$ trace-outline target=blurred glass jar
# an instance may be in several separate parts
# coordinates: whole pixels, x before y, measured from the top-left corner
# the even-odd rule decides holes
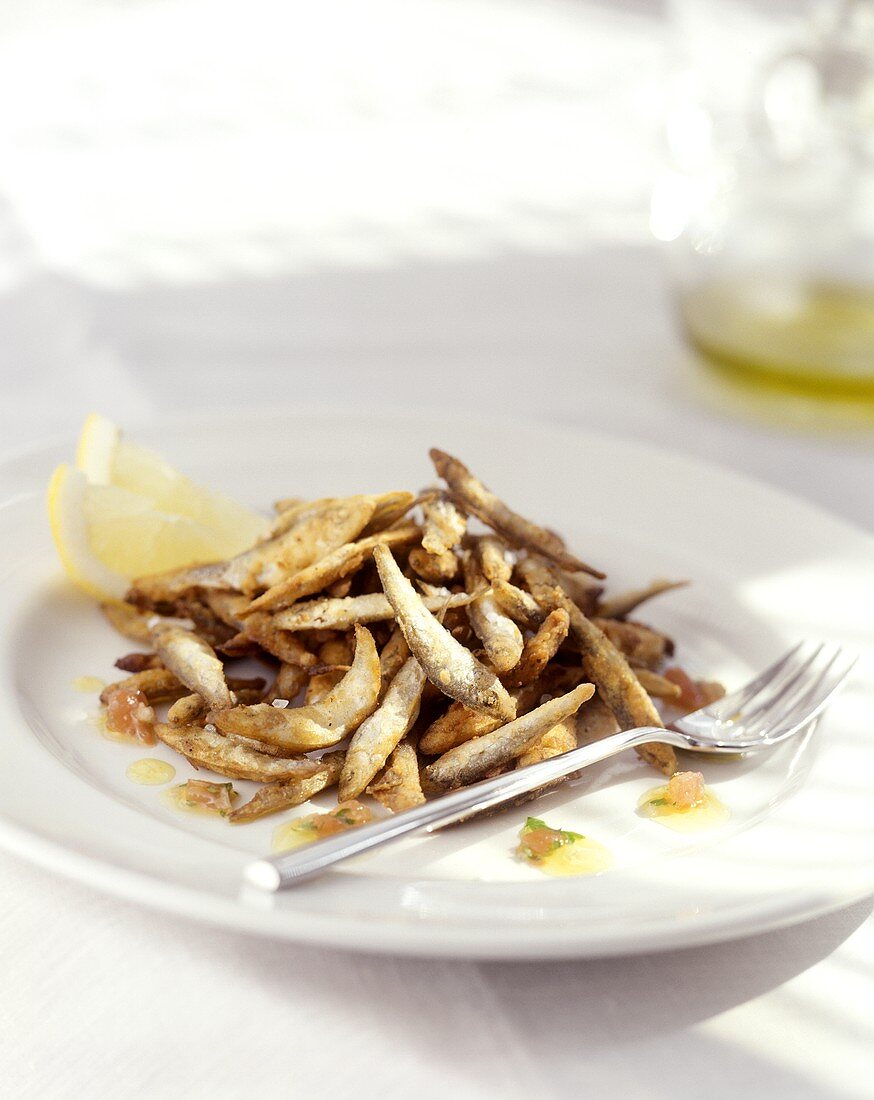
[[[669,166],[654,190],[652,232],[668,242],[681,321],[690,342],[714,365],[743,379],[834,396],[874,399],[874,0],[672,0],[680,60],[667,119]]]

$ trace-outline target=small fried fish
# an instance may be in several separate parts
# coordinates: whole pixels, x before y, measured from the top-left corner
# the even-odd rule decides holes
[[[371,593],[353,597],[320,599],[296,604],[289,608],[275,613],[272,618],[274,628],[290,631],[325,629],[348,629],[356,624],[392,620],[395,616],[394,608],[384,593]],[[445,608],[467,606],[475,597],[466,593],[456,593],[446,596],[437,595],[425,597],[425,606],[430,610],[439,611]]]
[[[565,695],[548,701],[523,716],[492,732],[463,743],[445,753],[424,770],[429,782],[441,789],[450,789],[476,782],[516,758],[546,732],[577,711],[594,693],[594,685],[585,682]]]
[[[471,626],[482,644],[490,666],[498,673],[504,673],[517,666],[523,651],[524,639],[518,626],[503,610],[494,598],[490,591],[486,591],[468,606],[467,611]],[[467,554],[464,566],[464,579],[467,590],[473,592],[481,589],[484,585],[483,576],[473,555]]]
[[[224,666],[212,648],[196,634],[177,626],[162,624],[157,624],[153,629],[152,637],[158,654],[163,663],[189,690],[202,696],[210,708],[215,709],[233,706],[233,700],[225,679]]]
[[[421,532],[417,524],[410,523],[338,547],[269,589],[254,600],[243,612],[244,616],[256,611],[274,611],[290,606],[303,597],[316,593],[358,569],[378,544],[399,545],[416,540]]]
[[[355,730],[376,707],[381,681],[379,660],[372,634],[360,624],[356,629],[356,651],[352,666],[339,683],[318,702],[300,707],[277,708],[267,704],[231,708],[210,713],[209,720],[221,733],[236,734],[273,744],[292,752],[303,751],[335,745]]]
[[[505,504],[480,481],[458,459],[433,447],[429,453],[438,474],[447,482],[454,497],[464,510],[472,514],[491,527],[514,545],[535,549],[565,569],[585,572],[602,579],[603,573],[581,561],[567,551],[562,540],[558,536],[516,513]]]
[[[407,739],[399,743],[392,752],[384,771],[371,782],[365,791],[393,813],[403,812],[423,803],[426,799],[422,789],[416,748]]]
[[[467,520],[451,500],[438,496],[422,502],[423,526],[422,547],[429,554],[439,556],[459,545],[466,531]]]
[[[601,629],[586,617],[559,585],[555,576],[544,564],[529,558],[520,564],[529,587],[537,600],[547,609],[562,608],[568,613],[570,637],[580,650],[584,672],[597,686],[599,694],[615,716],[622,729],[651,726],[659,727],[663,724],[657,710],[623,655]],[[677,757],[671,746],[653,742],[636,747],[637,754],[667,775],[677,770]]]
[[[177,726],[158,723],[154,729],[160,740],[183,755],[199,767],[203,767],[226,777],[263,782],[281,782],[309,778],[320,770],[320,761],[301,755],[285,758],[266,754],[240,743],[236,739],[203,729],[199,726]]]
[[[390,602],[411,652],[418,660],[428,678],[441,692],[477,710],[506,718],[515,716],[515,704],[495,674],[479,661],[444,628],[400,570],[389,549],[383,545],[374,548],[374,558],[386,596]]]
[[[555,655],[568,633],[570,620],[566,610],[557,608],[548,614],[536,632],[525,644],[520,658],[516,666],[509,671],[503,679],[507,686],[519,686],[535,681]]]
[[[357,797],[385,764],[389,755],[410,730],[417,718],[426,679],[425,674],[415,657],[410,657],[393,679],[378,709],[363,722],[354,733],[348,749],[340,784],[339,796],[341,800]]]

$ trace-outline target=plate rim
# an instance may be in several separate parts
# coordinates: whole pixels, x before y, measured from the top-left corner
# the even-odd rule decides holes
[[[436,936],[434,925],[403,923],[393,926],[391,939],[352,918],[333,919],[316,934],[310,917],[300,919],[293,911],[283,910],[281,920],[259,919],[260,909],[243,907],[238,900],[212,898],[193,888],[173,885],[137,872],[120,869],[94,857],[73,852],[0,818],[0,847],[12,856],[105,896],[194,923],[293,945],[396,957],[528,962],[542,960],[618,958],[675,951],[736,941],[817,919],[874,896],[870,883],[829,898],[792,894],[776,899],[768,909],[759,904],[756,918],[748,917],[741,928],[728,925],[722,910],[692,925],[666,925],[652,937],[630,941],[620,935],[600,937],[581,946],[579,937],[551,929],[549,938],[520,941],[518,927],[504,933],[492,926],[489,939],[446,922]]]

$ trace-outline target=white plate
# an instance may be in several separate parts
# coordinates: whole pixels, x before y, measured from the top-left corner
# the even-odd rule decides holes
[[[550,879],[511,858],[524,809],[382,850],[277,898],[241,891],[241,869],[252,853],[268,851],[275,818],[242,827],[177,813],[163,805],[159,789],[134,786],[124,775],[129,762],[144,755],[167,755],[181,780],[194,771],[161,746],[145,751],[105,741],[87,720],[95,699],[76,692],[71,683],[82,674],[113,678],[112,662],[126,647],[90,602],[66,584],[54,555],[44,513],[44,489],[50,469],[73,451],[71,445],[21,457],[0,468],[0,639],[0,723],[3,751],[0,841],[45,866],[122,896],[194,918],[285,939],[396,953],[514,958],[622,954],[716,941],[791,923],[849,902],[874,889],[874,843],[870,593],[874,540],[797,500],[717,468],[606,436],[507,422],[458,423],[432,417],[275,414],[171,423],[133,433],[191,474],[261,507],[285,494],[315,496],[424,485],[433,479],[426,448],[435,443],[457,453],[522,511],[564,532],[583,558],[607,566],[615,589],[662,575],[693,578],[694,586],[654,603],[646,615],[677,638],[681,662],[734,687],[800,637],[835,639],[864,654],[856,675],[812,736],[757,759],[703,764],[706,776],[733,812],[729,824],[716,831],[681,836],[634,815],[637,796],[659,780],[632,754],[592,769],[583,780],[536,803],[539,816],[594,837],[614,851],[615,869],[594,878]]]

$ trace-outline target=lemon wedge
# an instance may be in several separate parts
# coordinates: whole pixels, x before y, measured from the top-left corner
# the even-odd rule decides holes
[[[48,505],[51,528],[59,556],[70,578],[81,588],[101,600],[121,600],[130,580],[137,576],[229,557],[247,548],[267,530],[267,520],[225,496],[195,484],[151,451],[124,440],[117,426],[97,413],[87,417],[77,448],[75,468],[65,463],[56,469],[49,484]]]

